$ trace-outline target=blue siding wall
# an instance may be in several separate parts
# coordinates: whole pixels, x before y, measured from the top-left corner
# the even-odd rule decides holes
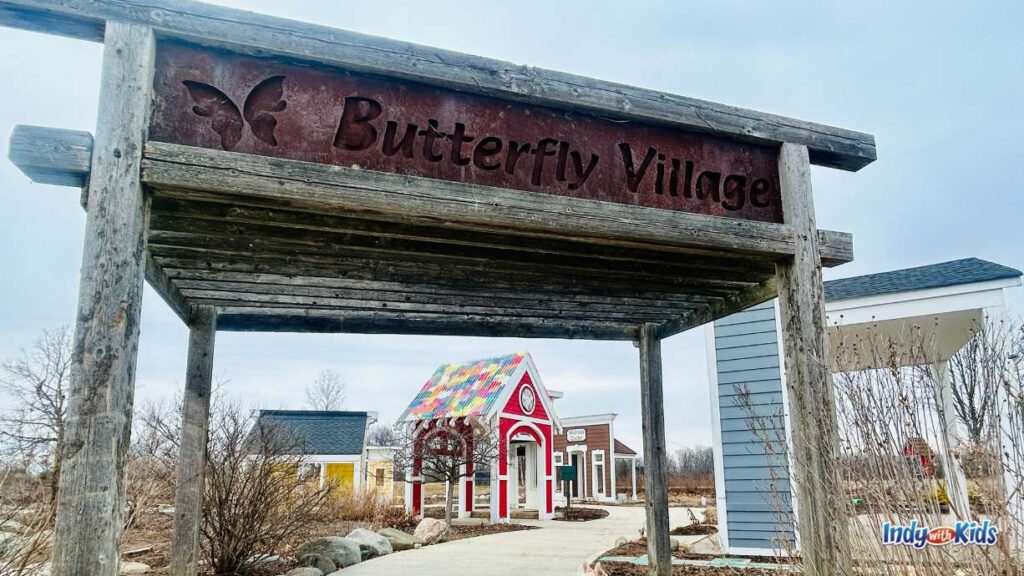
[[[794,540],[791,512],[791,495],[785,446],[785,425],[779,350],[774,303],[767,302],[715,322],[714,327],[719,413],[721,427],[726,509],[718,512],[727,516],[729,548],[786,549]]]

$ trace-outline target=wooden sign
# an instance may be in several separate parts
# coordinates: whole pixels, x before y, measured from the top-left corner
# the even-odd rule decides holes
[[[582,428],[572,429],[567,430],[566,435],[567,441],[572,442],[582,442],[586,441],[586,430]]]
[[[158,48],[150,139],[159,141],[444,180],[681,211],[782,223],[776,148],[639,123],[473,95],[407,81],[379,78],[345,71],[227,53],[180,44],[162,43]]]

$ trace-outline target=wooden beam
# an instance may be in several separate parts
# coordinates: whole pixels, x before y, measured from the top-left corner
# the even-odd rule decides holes
[[[170,555],[170,575],[175,576],[191,576],[197,573],[198,540],[201,521],[209,422],[216,329],[216,312],[214,308],[201,306],[196,308],[191,318],[185,391],[183,401],[179,457],[176,463],[177,486],[175,495],[174,522]]]
[[[803,571],[808,576],[821,576],[850,573],[851,566],[847,516],[847,499],[838,464],[840,453],[834,392],[829,372],[824,293],[817,240],[808,151],[804,146],[786,144],[780,149],[779,162],[785,219],[796,229],[797,249],[794,257],[777,265],[780,318],[792,435],[794,474],[793,478]]]
[[[657,324],[647,323],[640,326],[638,344],[640,360],[642,424],[643,441],[647,546],[652,576],[668,576],[672,575],[668,493],[668,460],[665,433],[665,411],[663,393],[661,346]]]
[[[274,204],[267,204],[267,198],[219,193],[214,194],[191,191],[162,191],[160,202],[171,203],[178,199],[178,208],[184,210],[182,200],[191,196],[205,202],[219,202],[228,207],[225,219],[245,222],[268,221],[281,225],[320,230],[329,224],[340,230],[375,232],[390,237],[426,239],[428,230],[434,238],[477,245],[495,245],[505,234],[498,234],[495,230],[453,229],[450,222],[439,230],[436,224],[415,226],[399,222],[376,222],[305,212],[290,212],[271,208]],[[71,185],[88,177],[88,154],[81,154],[82,147],[86,145],[83,132],[30,126],[18,126],[12,135],[10,154],[12,159],[33,181]],[[823,265],[834,266],[853,260],[852,236],[846,233],[818,230]],[[691,246],[686,256],[693,264],[713,269],[734,270],[737,265],[756,270],[762,263],[743,254],[735,254],[732,261],[719,252],[707,257]],[[550,238],[518,236],[517,247],[539,251],[556,251]],[[602,257],[637,260],[613,243],[596,247],[590,243],[590,249],[601,252]],[[572,243],[580,243],[580,238],[565,238],[571,244],[561,243],[563,252],[573,250]],[[672,246],[645,246],[652,249],[666,249]],[[630,239],[625,239],[620,244],[636,244]],[[61,150],[70,150],[73,154],[53,153]],[[195,207],[186,212],[194,216]],[[217,214],[211,207],[210,218]],[[33,171],[35,164],[42,165]]]
[[[153,199],[152,227],[159,230],[164,219],[174,222],[189,221],[192,228],[201,229],[205,221],[224,230],[232,225],[257,226],[277,236],[318,232],[333,235],[342,234],[387,239],[393,242],[430,242],[477,248],[563,256],[584,260],[636,265],[673,266],[684,268],[687,274],[723,278],[735,277],[738,272],[761,273],[769,277],[775,272],[773,263],[748,257],[725,258],[667,251],[647,250],[582,242],[552,240],[548,238],[404,222],[370,219],[363,215],[359,217],[280,209],[271,205],[253,206],[252,197],[226,197],[214,194],[196,201],[203,194],[192,191],[183,193],[158,192]]]
[[[226,271],[168,267],[163,270],[175,287],[192,288],[228,289],[249,292],[315,294],[329,294],[337,297],[362,298],[374,295],[384,301],[390,300],[415,302],[419,301],[454,304],[485,305],[496,301],[519,302],[523,305],[550,305],[557,309],[566,306],[599,310],[619,310],[623,306],[647,310],[675,311],[701,307],[708,299],[662,298],[657,297],[611,296],[571,293],[558,290],[536,290],[529,292],[522,289],[506,290],[496,288],[487,283],[480,283],[474,286],[461,286],[459,282],[450,287],[407,282],[367,281],[304,275],[289,275],[270,273]]]
[[[149,283],[181,320],[187,324],[190,316],[190,306],[179,290],[166,275],[165,271],[156,264],[151,253],[147,249],[145,267],[145,277]]]
[[[522,274],[493,275],[486,267],[462,266],[440,266],[435,264],[400,261],[384,261],[361,258],[342,258],[322,257],[312,254],[253,256],[233,250],[222,250],[152,246],[153,257],[170,277],[177,277],[182,269],[189,275],[204,272],[244,272],[293,276],[311,276],[343,281],[348,285],[374,290],[379,283],[398,283],[431,288],[453,288],[465,293],[491,288],[544,298],[550,295],[569,297],[641,298],[677,302],[709,302],[719,297],[696,295],[665,287],[610,279],[597,283],[581,277],[560,277],[552,275]]]
[[[155,8],[149,0],[5,0],[0,3],[0,24],[96,40],[95,27],[104,20],[119,19],[148,25],[168,36],[260,56],[277,55],[341,67],[348,70],[406,79],[482,95],[576,111],[599,114],[611,118],[657,124],[741,140],[768,143],[794,142],[809,147],[814,164],[855,171],[877,159],[872,135],[701,100],[448,51],[311,24],[184,0],[167,0]]]
[[[374,239],[354,238],[348,235],[314,234],[306,238],[282,238],[269,235],[245,234],[246,228],[202,233],[182,232],[151,228],[150,243],[156,249],[163,247],[189,247],[203,249],[228,250],[251,254],[253,258],[266,254],[288,257],[304,254],[343,259],[358,258],[383,262],[402,262],[412,265],[433,265],[441,267],[471,267],[483,273],[498,276],[523,273],[538,276],[567,276],[594,281],[617,281],[668,287],[681,292],[703,295],[723,296],[761,281],[765,276],[737,274],[733,279],[705,278],[693,273],[669,274],[673,267],[630,266],[627,262],[617,266],[607,263],[605,267],[580,259],[550,258],[543,255],[525,255],[509,251],[465,250],[447,245],[414,245],[403,242],[378,242]],[[170,227],[162,222],[161,228]]]
[[[148,123],[155,43],[152,30],[143,25],[109,22],[106,29],[96,144],[93,151],[89,195],[94,206],[87,214],[64,452],[59,488],[52,567],[54,576],[116,576],[119,572],[119,550],[124,518],[124,468],[129,443],[142,293],[148,205],[137,177]]]
[[[93,137],[89,132],[22,125],[17,125],[11,133],[8,156],[12,163],[34,182],[38,183],[82,188],[86,186],[91,167],[91,159],[93,148]]]
[[[434,220],[438,223],[482,224],[506,231],[515,230],[539,232],[555,238],[613,243],[618,242],[713,250],[722,255],[732,253],[753,255],[774,259],[793,255],[793,230],[786,225],[686,213],[582,199],[465,184],[415,177],[162,143],[151,142],[147,144],[142,181],[157,188],[189,189],[272,198],[289,204],[314,210],[332,207],[347,210]]]
[[[566,310],[552,305],[523,307],[500,301],[493,301],[489,305],[479,306],[398,301],[383,301],[376,299],[359,299],[265,293],[244,293],[233,290],[196,290],[184,288],[181,292],[195,305],[234,306],[245,306],[255,308],[291,308],[299,310],[314,310],[352,312],[388,312],[396,315],[430,313],[460,317],[467,314],[498,319],[561,319],[567,321],[600,321],[605,320],[636,323],[646,321],[658,322],[671,314],[667,311],[660,313],[621,307],[618,311]]]
[[[609,322],[573,321],[543,318],[501,319],[490,315],[418,313],[365,312],[259,308],[255,307],[220,306],[218,310],[218,329],[224,331],[303,332],[367,334],[402,334],[495,337],[549,338],[599,340],[635,340],[637,336],[636,324]]]
[[[679,316],[660,325],[658,332],[661,339],[689,330],[751,307],[776,297],[778,292],[776,279],[772,278],[761,283],[741,291],[734,295],[710,303],[706,306],[684,312]]]
[[[509,296],[458,294],[421,293],[414,290],[401,291],[383,290],[357,290],[272,283],[183,280],[174,283],[193,303],[203,298],[217,299],[221,293],[235,299],[244,299],[254,295],[264,299],[275,296],[289,298],[307,298],[317,306],[328,306],[334,300],[353,303],[352,308],[412,309],[421,311],[460,310],[465,312],[490,309],[497,315],[502,308],[514,311],[544,311],[553,315],[602,314],[610,318],[628,314],[660,318],[677,313],[681,310],[694,309],[703,305],[694,303],[674,303],[656,306],[644,303],[608,302],[603,303],[559,301],[542,298],[523,298],[522,294]]]

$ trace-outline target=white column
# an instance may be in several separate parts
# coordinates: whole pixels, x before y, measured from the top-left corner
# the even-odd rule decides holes
[[[968,495],[967,482],[959,461],[953,454],[959,443],[958,424],[953,400],[952,387],[947,360],[932,364],[930,368],[938,390],[938,399],[937,408],[939,419],[939,452],[945,476],[946,492],[950,502],[951,509],[959,519],[971,519]]]
[[[632,496],[632,500],[637,501],[637,487],[636,464],[637,457],[634,455],[631,461],[631,474]]]
[[[472,498],[471,494],[467,493],[467,482],[472,480],[463,476],[459,478],[459,479],[457,490],[458,491],[457,506],[457,518],[468,518],[471,516],[471,512],[466,512],[466,498]],[[459,467],[461,472],[464,476],[466,472],[466,464]]]
[[[525,507],[528,509],[539,509],[538,502],[538,472],[536,455],[538,451],[535,444],[527,444],[525,448],[525,464],[526,462],[525,476],[526,486],[525,484],[526,500]]]
[[[1000,452],[1004,459],[1007,454],[1011,455],[1011,462],[1003,462],[1004,488],[1007,500],[1007,509],[1008,517],[1017,520],[1010,526],[1002,527],[1004,533],[1009,539],[1011,549],[1016,555],[1017,559],[1024,555],[1024,521],[1020,520],[1024,517],[1024,487],[1016,476],[1021,471],[1013,469],[1014,464],[1020,465],[1019,461],[1021,450],[1019,446],[1020,435],[1024,430],[1014,430],[1014,418],[1020,419],[1020,415],[1014,415],[1012,411],[1019,409],[1003,387],[997,387],[996,412],[999,430]],[[986,308],[983,315],[990,330],[1006,330],[1010,324],[1005,304]],[[1019,426],[1024,426],[1023,421],[1015,423]],[[1004,336],[1001,332],[993,336]]]

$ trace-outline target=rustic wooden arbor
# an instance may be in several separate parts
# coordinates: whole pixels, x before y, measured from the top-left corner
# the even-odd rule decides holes
[[[834,498],[839,480],[818,455],[835,449],[834,412],[826,365],[820,268],[852,260],[850,235],[816,230],[809,173],[810,163],[854,171],[876,159],[872,136],[737,108],[182,0],[155,5],[139,0],[2,0],[0,24],[105,43],[97,135],[20,126],[12,137],[11,159],[37,182],[82,186],[87,218],[66,454],[60,489],[53,573],[60,576],[116,575],[122,519],[123,467],[129,434],[143,276],[191,328],[172,573],[193,574],[215,330],[433,334],[601,339],[635,341],[640,350],[649,538],[654,573],[670,574],[660,340],[779,295],[785,333],[785,357],[797,445],[796,463],[803,556],[811,575],[842,574],[848,561],[841,503]]]

